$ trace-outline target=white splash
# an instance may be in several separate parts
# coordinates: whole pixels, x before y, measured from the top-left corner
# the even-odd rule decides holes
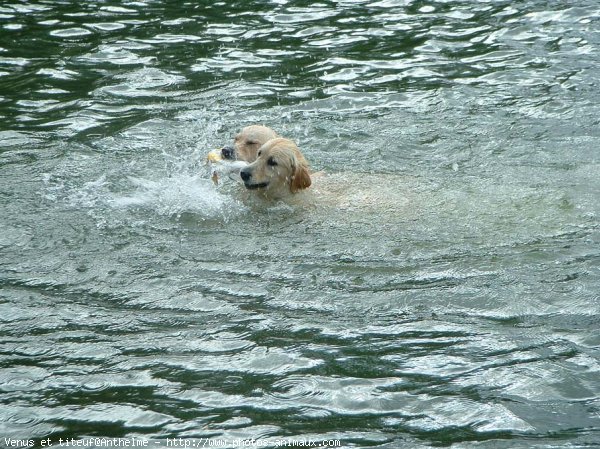
[[[118,207],[141,207],[154,209],[159,215],[176,216],[186,212],[197,214],[204,218],[229,218],[243,210],[244,206],[230,195],[226,193],[221,193],[213,184],[211,180],[195,175],[182,175],[175,177],[171,177],[154,180],[135,177],[128,177],[129,181],[136,187],[136,191],[129,195],[114,198],[114,205]]]
[[[71,182],[46,174],[44,178],[45,189],[41,192],[45,199],[54,202],[62,202],[70,208],[87,209],[92,216],[111,216],[119,222],[131,211],[142,209],[160,216],[178,217],[186,213],[193,214],[202,220],[220,220],[227,221],[245,212],[246,208],[230,191],[231,180],[228,185],[215,186],[208,176],[195,174],[179,174],[154,178],[138,176],[130,176],[118,179],[104,175],[82,184]]]

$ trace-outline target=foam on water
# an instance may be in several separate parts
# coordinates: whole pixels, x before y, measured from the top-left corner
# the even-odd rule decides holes
[[[241,201],[231,194],[231,181],[216,187],[207,174],[174,173],[170,175],[160,172],[154,172],[136,176],[127,176],[123,179],[105,173],[93,180],[81,184],[63,181],[49,174],[45,174],[43,179],[45,184],[42,194],[45,199],[55,202],[61,202],[69,208],[86,208],[91,215],[104,217],[108,214],[120,215],[119,218],[127,220],[127,215],[132,215],[136,210],[161,216],[177,218],[184,214],[191,214],[199,220],[211,220],[228,221],[244,213],[246,208]]]
[[[163,178],[155,180],[133,177],[129,177],[130,182],[137,188],[131,195],[115,197],[112,203],[118,207],[141,207],[155,210],[159,215],[178,216],[185,212],[197,214],[201,218],[216,218],[229,219],[243,211],[244,206],[230,195],[221,192],[214,185],[211,180],[191,175],[182,175],[176,178]]]

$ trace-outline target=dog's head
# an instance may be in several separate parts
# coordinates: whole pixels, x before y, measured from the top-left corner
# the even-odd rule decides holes
[[[228,146],[221,149],[221,155],[223,159],[232,160],[239,160],[251,163],[257,159],[257,153],[260,147],[268,141],[279,136],[275,131],[268,127],[260,125],[252,125],[244,128],[235,136],[233,147]]]
[[[257,152],[257,159],[252,163],[240,171],[240,175],[247,189],[260,191],[264,196],[271,198],[279,198],[306,188],[311,185],[308,163],[294,142],[284,138],[275,138],[262,145]]]

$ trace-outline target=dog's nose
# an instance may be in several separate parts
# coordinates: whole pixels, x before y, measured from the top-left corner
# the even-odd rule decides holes
[[[251,173],[248,170],[244,169],[243,168],[240,172],[240,176],[244,182],[248,182],[251,177]]]
[[[231,160],[235,159],[235,149],[232,147],[226,146],[221,149],[221,154],[223,159],[226,159]]]

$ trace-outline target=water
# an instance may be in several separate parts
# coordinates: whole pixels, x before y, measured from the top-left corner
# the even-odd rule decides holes
[[[230,445],[249,438],[274,447],[276,439],[339,440],[341,447],[422,448],[600,448],[599,218],[600,8],[596,1],[555,2],[369,0],[309,2],[72,2],[11,0],[0,5],[0,333],[0,437],[32,440],[101,437],[140,438],[166,444],[168,437]],[[215,188],[202,165],[207,151],[229,142],[238,128],[261,122],[296,140],[313,167],[327,173],[292,203],[256,202],[232,182]]]

